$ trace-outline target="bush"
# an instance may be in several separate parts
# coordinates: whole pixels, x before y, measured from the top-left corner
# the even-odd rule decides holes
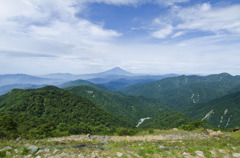
[[[6,151],[0,151],[0,157],[5,157],[6,155]]]
[[[117,135],[122,136],[126,136],[127,135],[131,136],[137,133],[137,130],[135,129],[129,128],[131,129],[125,129],[121,128],[117,130]]]
[[[27,155],[29,151],[28,150],[25,146],[24,148],[22,148],[20,153],[22,154],[20,155]]]
[[[190,122],[189,124],[180,126],[177,128],[185,130],[190,131],[200,128],[204,127],[206,122],[206,120],[197,120],[199,121]]]
[[[154,129],[152,128],[149,129],[149,134],[153,134],[154,133]]]

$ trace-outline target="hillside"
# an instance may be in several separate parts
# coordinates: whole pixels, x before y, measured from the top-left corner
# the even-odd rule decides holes
[[[116,127],[127,127],[130,125],[125,122],[120,120],[111,114],[107,112],[92,102],[73,93],[58,88],[53,86],[47,86],[42,88],[33,90],[18,90],[16,89],[0,97],[0,116],[7,119],[9,118],[4,116],[5,115],[9,116],[18,123],[18,127],[17,132],[24,137],[42,137],[55,135],[59,130],[62,132],[74,134],[83,133],[105,132],[109,129]]]
[[[185,124],[187,124],[191,122],[191,119],[182,114],[178,112],[166,112],[166,113],[159,115],[156,116],[150,119],[144,121],[139,127],[142,128],[147,129],[151,128],[158,129],[166,129],[175,128]]]
[[[77,86],[84,85],[86,85],[91,87],[100,88],[96,86],[98,85],[96,85],[91,82],[84,80],[78,79],[80,80],[69,81],[62,84],[57,87],[64,88]]]
[[[193,106],[189,108],[183,109],[183,113],[185,110],[185,114],[195,119],[205,119],[208,121],[207,123],[216,127],[223,128],[223,129],[228,128],[240,127],[240,119],[239,115],[240,111],[240,92],[237,92],[220,98],[209,102],[204,104],[200,104]]]
[[[159,100],[164,104],[175,109],[177,108],[181,108],[181,106],[186,105],[201,103],[205,103],[211,100],[221,97],[230,93],[235,92],[239,90],[240,80],[239,76],[232,76],[228,74],[224,73],[223,74],[204,76],[182,76],[163,79],[159,81],[142,84],[138,84],[126,87],[120,90],[122,93],[130,95],[139,96],[143,96],[151,98],[155,98]]]
[[[127,96],[123,95],[110,91],[104,91],[99,89],[95,89],[91,87],[85,86],[78,86],[76,87],[72,87],[66,88],[66,89],[92,101],[93,102],[109,112],[112,113],[120,118],[129,122],[136,125],[139,119],[145,117],[152,117],[164,112],[168,109],[156,99],[150,99],[143,97],[139,97]]]

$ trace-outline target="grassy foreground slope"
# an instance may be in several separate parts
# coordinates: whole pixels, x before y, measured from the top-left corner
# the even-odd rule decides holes
[[[79,135],[48,139],[24,141],[6,140],[0,140],[0,150],[6,148],[8,145],[8,149],[0,152],[0,156],[13,157],[17,155],[17,157],[35,157],[39,156],[44,157],[69,157],[92,158],[97,158],[95,157],[104,158],[110,157],[115,158],[115,157],[130,158],[159,158],[163,157],[170,158],[197,158],[201,157],[212,158],[221,158],[225,157],[232,158],[237,158],[240,154],[240,148],[239,144],[240,136],[240,132],[225,132],[213,137],[207,135],[205,130],[199,130],[191,132],[188,132],[180,130],[154,130],[154,135],[149,135],[147,131],[140,133],[136,136],[126,136],[122,137],[110,136],[97,136],[95,135],[89,138],[85,135]],[[28,148],[33,145],[36,145],[37,151],[32,153]]]

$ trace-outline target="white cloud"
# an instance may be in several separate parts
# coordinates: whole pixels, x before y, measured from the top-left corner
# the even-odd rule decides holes
[[[183,3],[191,1],[189,0],[155,0],[160,4],[168,5],[169,6],[174,5],[178,3]]]
[[[210,31],[216,33],[220,33],[224,31],[232,33],[239,33],[240,27],[240,5],[225,6],[219,7],[213,7],[208,3],[202,3],[204,4],[197,5],[193,7],[186,8],[182,8],[178,9],[175,13],[175,16],[178,17],[181,21],[176,27],[176,29],[188,29],[193,30]]]
[[[85,0],[85,2],[92,3],[96,2],[99,3],[103,3],[115,5],[133,5],[137,4],[142,3],[141,1],[137,0]]]
[[[189,1],[191,0],[81,0],[85,2],[83,3],[104,3],[114,5],[139,5],[148,3],[152,3],[166,6],[170,6],[174,5],[178,3],[184,3]]]
[[[24,0],[9,0],[5,1],[0,1],[0,31],[1,35],[0,42],[0,50],[11,50],[13,49],[12,45],[14,41],[20,41],[15,43],[14,49],[22,51],[31,52],[35,52],[33,45],[35,48],[40,48],[40,50],[44,50],[42,47],[43,43],[49,48],[48,52],[56,50],[57,44],[61,47],[65,45],[67,49],[71,44],[72,51],[79,52],[77,48],[81,48],[87,49],[86,52],[91,51],[99,46],[99,52],[104,48],[101,47],[105,45],[113,38],[121,36],[117,31],[104,29],[103,26],[94,24],[89,21],[85,19],[76,18],[74,14],[81,10],[81,5],[76,5],[78,1],[74,0],[50,0],[52,1],[44,0],[38,0],[34,1]]]
[[[165,38],[169,36],[167,35],[173,34],[172,37],[174,38],[194,32],[210,32],[216,34],[229,34],[240,33],[240,5],[236,5],[224,6],[213,7],[210,3],[202,3],[204,4],[199,4],[189,7],[185,8],[173,6],[168,13],[163,16],[154,19],[152,23],[155,27],[155,31],[151,35],[156,38]],[[163,24],[169,26],[165,28],[161,28]]]
[[[169,25],[165,26],[165,27],[158,30],[152,33],[152,36],[156,38],[162,39],[165,38],[173,32],[173,27],[170,25]]]
[[[185,34],[185,33],[181,31],[176,33],[171,37],[175,38],[179,37]]]

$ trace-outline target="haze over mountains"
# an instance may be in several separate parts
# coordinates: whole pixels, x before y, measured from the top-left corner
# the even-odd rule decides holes
[[[46,75],[38,76],[34,76],[23,74],[12,74],[0,75],[0,94],[3,94],[15,88],[19,88],[26,89],[33,87],[42,87],[46,85],[53,85],[62,87],[63,86],[68,82],[77,80],[81,79],[82,80],[87,80],[93,83],[97,84],[101,84],[111,89],[116,89],[120,88],[137,83],[142,83],[159,80],[166,77],[173,76],[177,76],[173,74],[167,75],[145,75],[135,74],[124,70],[118,67],[117,67],[110,70],[103,72],[91,74],[84,74],[76,75],[68,73],[55,73]]]
[[[138,128],[153,128],[166,129],[180,126],[188,123],[194,120],[207,120],[209,125],[213,127],[225,129],[232,128],[239,126],[240,99],[240,76],[233,76],[227,73],[216,74],[206,76],[188,75],[190,76],[173,74],[165,75],[145,75],[130,73],[118,67],[101,73],[80,75],[66,74],[51,74],[38,77],[20,74],[10,75],[0,75],[0,93],[5,95],[0,96],[0,114],[9,114],[15,119],[22,117],[28,118],[21,126],[27,126],[26,124],[33,116],[29,113],[37,113],[37,118],[33,118],[39,121],[42,119],[53,119],[49,117],[61,117],[53,111],[63,112],[63,115],[69,117],[74,110],[82,111],[73,115],[73,119],[81,116],[82,119],[78,120],[75,125],[84,121],[88,127],[95,130],[94,120],[98,122],[97,126],[105,125],[98,119],[102,117],[110,123],[106,127],[136,127],[140,119],[145,118],[150,118],[139,125]],[[85,116],[83,110],[78,109],[78,101],[85,107],[89,114]],[[55,121],[55,128],[61,123],[69,124],[69,120],[63,120],[59,122]],[[91,108],[100,110],[101,114],[98,114],[98,110],[91,114]],[[36,127],[31,125],[30,129],[34,131]],[[29,90],[11,90],[13,89],[31,89]],[[73,102],[69,106],[67,102]],[[85,120],[91,119],[90,123]],[[19,114],[20,111],[27,112]],[[124,126],[117,126],[118,123]],[[64,110],[64,107],[68,109],[72,110]],[[40,122],[38,126],[43,126]],[[108,117],[101,116],[106,114]],[[115,120],[112,123],[111,119]],[[109,129],[104,129],[105,132]],[[86,103],[83,99],[86,99]]]

